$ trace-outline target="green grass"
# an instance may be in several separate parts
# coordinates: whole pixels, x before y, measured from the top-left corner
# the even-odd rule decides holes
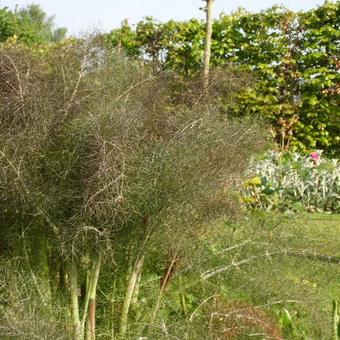
[[[190,340],[243,339],[298,339],[325,340],[332,339],[332,302],[335,298],[340,302],[340,264],[333,261],[340,256],[340,215],[313,214],[293,215],[266,213],[258,213],[250,214],[238,221],[229,222],[224,219],[208,226],[196,242],[189,245],[188,254],[183,254],[178,269],[163,295],[160,312],[154,325],[150,339],[186,339]],[[149,320],[159,289],[159,277],[164,271],[150,259],[143,272],[138,306],[132,310],[129,316],[129,327],[126,339],[135,339],[145,334],[145,327]],[[111,339],[111,325],[113,321],[111,295],[112,276],[103,271],[101,284],[98,294],[98,339]],[[49,327],[50,332],[62,331],[62,327],[57,323],[50,321],[48,314],[42,310],[41,321],[35,314],[20,316],[12,303],[5,305],[8,315],[12,310],[21,330],[38,334]],[[234,262],[236,266],[230,266],[228,270],[205,280],[201,278],[203,272],[229,265]],[[118,281],[115,296],[116,320],[120,311],[124,290],[120,290]],[[35,309],[34,294],[29,290],[30,295],[20,300],[27,307]],[[124,281],[125,275],[116,277]],[[220,318],[212,318],[217,312]],[[291,323],[287,318],[287,314],[291,319]],[[58,338],[51,335],[51,339]]]
[[[221,267],[226,264],[249,259],[249,261],[234,267],[222,274],[209,279],[209,284],[216,289],[220,288],[229,300],[242,300],[263,310],[279,322],[283,311],[287,310],[292,319],[292,323],[287,326],[281,325],[282,331],[286,339],[331,339],[332,299],[340,300],[340,215],[313,214],[299,215],[285,215],[258,213],[246,219],[241,225],[230,227],[222,222],[217,228],[221,234],[219,245],[213,244],[214,250],[218,264],[213,267]],[[242,246],[224,253],[223,250],[237,244]]]
[[[209,225],[200,239],[201,243],[207,245],[188,262],[183,264],[184,271],[180,271],[171,282],[162,299],[162,309],[153,335],[155,339],[256,339],[332,339],[332,299],[340,300],[340,262],[334,262],[340,259],[340,215],[313,214],[293,215],[266,213],[259,213],[249,215],[238,222],[227,222],[223,220]],[[152,297],[157,290],[157,286],[150,286],[145,272],[142,297]],[[236,263],[223,273],[201,280],[202,273],[227,266]],[[138,334],[138,324],[141,320],[130,323],[132,334]],[[215,320],[211,317],[217,313],[222,316]],[[283,318],[284,313],[291,318],[290,322]]]

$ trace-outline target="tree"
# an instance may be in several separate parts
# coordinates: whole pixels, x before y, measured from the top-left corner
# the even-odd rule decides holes
[[[6,7],[0,10],[0,41],[5,41],[11,37],[16,37],[18,42],[23,42],[27,44],[40,44],[59,41],[65,38],[67,30],[66,28],[55,28],[54,17],[50,17],[43,11],[39,5],[32,4],[25,7],[20,8],[17,6],[14,11],[12,11]]]
[[[17,18],[14,14],[14,13],[10,11],[7,7],[3,7],[5,8],[0,8],[0,42],[4,42],[5,41],[9,38],[14,36],[18,31],[18,22]]]

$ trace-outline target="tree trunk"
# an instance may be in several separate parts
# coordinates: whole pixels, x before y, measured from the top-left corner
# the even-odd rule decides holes
[[[213,4],[214,0],[205,0],[206,2],[206,28],[205,43],[204,58],[203,79],[203,86],[205,90],[207,89],[209,82],[209,69],[210,65],[211,49],[212,23],[213,25]]]
[[[137,281],[142,269],[144,261],[144,255],[143,255],[139,257],[138,257],[131,274],[129,282],[127,288],[126,292],[121,313],[120,326],[119,335],[122,340],[125,336],[127,328],[128,315],[131,303],[135,289]]]

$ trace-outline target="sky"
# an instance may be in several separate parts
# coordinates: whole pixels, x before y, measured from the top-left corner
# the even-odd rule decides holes
[[[55,22],[58,27],[66,27],[71,34],[76,34],[97,29],[104,31],[109,31],[120,26],[120,24],[124,19],[128,19],[130,24],[134,24],[141,20],[144,16],[152,16],[161,21],[166,21],[171,19],[180,20],[186,20],[192,18],[203,18],[204,14],[198,9],[205,4],[202,0],[0,0],[0,7],[6,6],[12,9],[17,5],[22,6],[32,3],[40,4],[43,10],[49,15],[55,15]],[[215,0],[214,13],[216,18],[221,12],[228,13],[240,7],[242,7],[250,11],[259,11],[270,7],[275,4],[283,5],[293,10],[307,10],[319,5],[323,4],[324,0]]]

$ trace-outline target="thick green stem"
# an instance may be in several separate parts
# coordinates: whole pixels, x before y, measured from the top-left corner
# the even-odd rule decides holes
[[[137,260],[131,273],[126,292],[121,313],[120,326],[119,335],[122,340],[125,336],[127,328],[128,315],[133,296],[136,286],[137,281],[142,269],[144,261],[144,255],[143,255],[137,258]]]
[[[86,293],[84,299],[82,316],[81,321],[81,327],[80,331],[82,339],[84,338],[85,328],[86,319],[87,315],[88,308],[90,296],[90,292],[89,287],[90,278],[92,270],[92,266],[91,268],[87,273],[86,289]]]
[[[72,262],[68,264],[67,268],[68,276],[68,280],[70,296],[70,305],[72,322],[74,338],[77,339],[81,339],[81,328],[79,312],[78,289],[78,275],[77,266],[73,260]]]
[[[96,301],[96,293],[99,275],[101,263],[101,254],[99,253],[97,257],[93,260],[93,264],[91,272],[88,277],[89,281],[88,280],[88,285],[87,287],[89,292],[88,297],[88,326],[87,339],[90,340],[95,340],[95,323]],[[83,313],[86,313],[85,309]]]
[[[137,279],[133,293],[132,299],[131,302],[131,308],[133,309],[137,308],[138,304],[138,300],[140,287],[142,275],[141,276],[142,272],[141,269],[138,275]]]

